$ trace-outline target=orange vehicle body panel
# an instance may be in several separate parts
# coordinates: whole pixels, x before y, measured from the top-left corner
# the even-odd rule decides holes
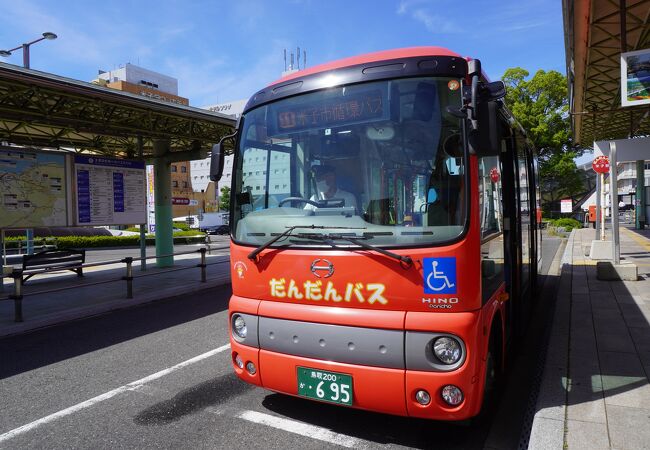
[[[273,391],[298,396],[297,371],[298,366],[352,375],[353,382],[353,407],[391,414],[441,420],[462,420],[476,415],[481,407],[485,374],[485,360],[492,322],[497,315],[504,318],[503,307],[507,298],[503,284],[484,305],[481,290],[481,243],[477,179],[478,163],[476,156],[471,156],[468,165],[472,185],[463,187],[472,193],[468,212],[470,219],[469,226],[464,235],[455,242],[446,245],[390,250],[397,254],[411,257],[413,264],[407,267],[394,259],[369,250],[293,249],[268,248],[259,253],[254,262],[247,257],[255,248],[230,242],[232,293],[229,310],[231,315],[236,312],[254,314],[264,317],[333,325],[452,334],[463,339],[467,353],[461,366],[451,371],[425,371],[366,366],[291,355],[242,345],[231,336],[231,352],[256,365],[257,371],[253,376],[233,364],[235,372],[241,379]],[[419,47],[366,55],[325,64],[290,75],[274,83],[352,65],[412,56],[433,55],[460,56],[448,50],[435,47]],[[424,258],[452,257],[456,258],[457,289],[455,294],[424,294]],[[455,408],[445,404],[440,395],[441,389],[449,383],[462,388],[465,400]],[[327,260],[336,269],[328,278],[317,278],[310,268],[316,260]],[[424,407],[415,401],[415,392],[425,388],[431,395],[431,402]],[[438,309],[439,304],[452,306]]]

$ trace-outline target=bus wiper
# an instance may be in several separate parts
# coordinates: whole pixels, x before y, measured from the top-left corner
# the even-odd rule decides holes
[[[249,260],[257,261],[257,255],[262,251],[281,239],[288,236],[296,229],[366,229],[364,228],[338,227],[336,226],[318,226],[313,224],[311,225],[297,225],[289,227],[282,233],[278,235],[272,239],[261,245],[254,250],[247,256]]]
[[[381,248],[376,246],[371,245],[362,241],[370,238],[367,236],[358,237],[340,233],[331,233],[327,234],[313,233],[300,233],[297,237],[309,240],[316,240],[324,242],[338,249],[338,246],[332,241],[337,240],[345,240],[367,250],[375,251],[379,253],[397,260],[401,263],[406,265],[407,268],[413,264],[412,258],[408,256],[403,256]]]

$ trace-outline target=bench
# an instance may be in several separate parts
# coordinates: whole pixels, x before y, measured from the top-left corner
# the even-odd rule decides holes
[[[64,250],[46,250],[30,255],[25,255],[22,260],[23,278],[23,283],[33,276],[43,272],[40,271],[51,271],[70,270],[76,272],[79,277],[83,276],[83,265],[85,261],[85,250],[66,249]],[[34,270],[37,273],[29,273]]]

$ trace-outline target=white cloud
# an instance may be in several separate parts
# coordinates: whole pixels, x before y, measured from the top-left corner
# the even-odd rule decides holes
[[[436,13],[432,12],[435,6],[425,0],[401,0],[397,10],[397,15],[408,15],[414,20],[423,24],[428,31],[438,34],[449,34],[462,32],[461,27],[455,22],[449,18]],[[439,5],[435,9],[440,10]]]
[[[179,79],[179,95],[190,98],[190,104],[194,106],[201,106],[242,99],[248,99],[251,95],[279,78],[283,68],[282,49],[288,46],[288,42],[273,41],[269,52],[258,57],[255,64],[251,67],[244,68],[227,59],[198,60],[191,60],[184,58],[167,58],[164,63],[166,73]]]

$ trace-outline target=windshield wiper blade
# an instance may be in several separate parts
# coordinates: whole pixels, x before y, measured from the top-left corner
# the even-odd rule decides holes
[[[297,225],[289,227],[283,232],[272,239],[261,245],[251,252],[247,257],[251,260],[257,260],[257,255],[262,251],[281,239],[288,236],[296,229],[364,229],[366,228],[362,228],[342,227],[334,226],[318,226],[313,224],[311,225]]]
[[[370,238],[367,236],[357,237],[349,236],[345,234],[339,233],[322,234],[316,233],[302,233],[298,236],[307,239],[323,241],[336,248],[340,248],[332,241],[337,240],[345,240],[367,250],[375,251],[381,254],[395,259],[409,267],[414,263],[410,256],[403,256],[376,246],[371,245],[363,241]]]

